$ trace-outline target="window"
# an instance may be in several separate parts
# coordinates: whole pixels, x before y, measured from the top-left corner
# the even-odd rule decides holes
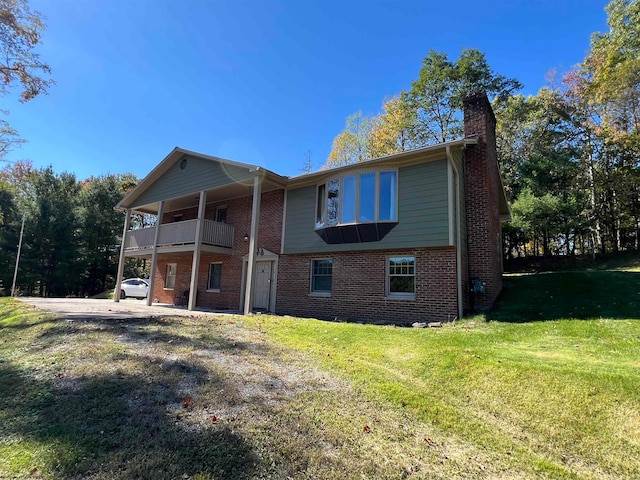
[[[341,219],[340,223],[351,223],[355,222],[356,216],[356,176],[349,176],[342,179],[343,187],[342,206]]]
[[[332,180],[328,182],[327,207],[327,224],[330,226],[336,225],[338,223],[339,213],[339,204],[340,200],[339,189],[339,180]]]
[[[175,289],[175,284],[177,268],[177,264],[173,263],[169,263],[171,264],[167,264],[166,270],[165,285],[164,289]]]
[[[220,291],[221,279],[222,263],[211,263],[209,269],[208,285],[207,290],[210,291]]]
[[[391,297],[406,298],[415,298],[415,257],[389,257],[387,260],[387,296]]]
[[[360,202],[360,206],[358,218],[359,222],[371,222],[375,221],[375,211],[376,173],[368,173],[360,175],[360,189],[359,194]]]
[[[325,204],[326,206],[325,197],[325,192],[326,188],[324,183],[318,186],[317,199],[316,225],[316,228],[320,228],[324,226],[325,222]]]
[[[183,221],[183,214],[176,214],[172,216],[172,222],[179,222]]]
[[[332,281],[332,259],[320,259],[312,261],[311,288],[312,293],[330,294]]]
[[[396,220],[396,172],[394,171],[380,172],[380,180],[378,208],[379,213],[377,218],[381,221],[392,221]]]
[[[216,222],[225,223],[227,222],[227,207],[225,206],[220,206],[216,208],[216,212],[215,219]]]
[[[325,184],[318,185],[317,192],[316,215],[316,229],[356,223],[397,222],[397,171],[370,172],[346,176],[340,179],[331,179]]]

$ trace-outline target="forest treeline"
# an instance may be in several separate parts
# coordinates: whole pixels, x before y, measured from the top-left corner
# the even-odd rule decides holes
[[[549,73],[548,85],[534,95],[516,94],[523,87],[518,80],[504,77],[489,66],[483,53],[472,49],[463,50],[458,60],[450,60],[445,54],[432,51],[424,58],[419,75],[410,88],[384,101],[381,113],[370,117],[358,112],[348,117],[344,131],[337,135],[324,168],[347,164],[458,138],[462,136],[461,107],[464,96],[477,91],[486,91],[491,98],[497,121],[498,158],[506,192],[511,206],[512,220],[504,225],[504,254],[506,259],[524,256],[570,255],[638,249],[640,237],[640,1],[613,0],[606,7],[609,32],[592,34],[589,49],[583,61],[565,74]]]
[[[132,174],[115,174],[79,180],[71,173],[56,174],[51,167],[35,169],[29,161],[6,165],[0,172],[0,294],[9,294],[12,285],[17,252],[23,217],[25,221],[17,284],[19,295],[61,296],[74,295],[81,296],[98,294],[114,286],[117,269],[124,216],[123,212],[114,209],[117,202],[138,183],[138,179]],[[145,276],[145,262],[128,258],[125,268],[125,276]],[[133,216],[134,223],[145,221],[142,216]]]

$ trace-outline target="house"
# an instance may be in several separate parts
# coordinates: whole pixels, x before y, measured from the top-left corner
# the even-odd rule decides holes
[[[118,276],[121,280],[125,256],[150,258],[151,264],[149,302],[185,303],[188,308],[205,307],[248,312],[257,311],[321,318],[359,319],[399,323],[437,320],[446,321],[462,316],[464,312],[490,307],[501,290],[501,219],[508,218],[509,212],[496,161],[495,118],[486,94],[477,94],[464,100],[464,138],[346,166],[289,178],[262,168],[176,148],[116,206],[126,212]],[[158,215],[155,228],[129,229],[133,211]]]

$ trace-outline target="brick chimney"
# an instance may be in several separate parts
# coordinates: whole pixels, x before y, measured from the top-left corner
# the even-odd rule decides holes
[[[491,307],[502,289],[502,258],[501,225],[499,204],[502,193],[496,153],[496,119],[487,96],[484,92],[478,92],[466,97],[463,103],[464,123],[464,137],[478,137],[478,144],[465,148],[465,196],[467,239],[467,265],[463,265],[463,271],[467,270],[468,292],[465,309],[480,310]]]

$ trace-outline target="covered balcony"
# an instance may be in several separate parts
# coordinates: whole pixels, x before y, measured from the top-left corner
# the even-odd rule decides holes
[[[194,251],[197,234],[197,219],[162,224],[159,227],[157,245],[157,253],[189,251]],[[201,250],[219,253],[226,253],[230,254],[233,247],[234,237],[234,229],[233,225],[205,219],[203,223],[202,239],[200,244]],[[125,234],[124,247],[126,256],[146,256],[151,254],[156,233],[156,226],[139,229],[129,230]]]

